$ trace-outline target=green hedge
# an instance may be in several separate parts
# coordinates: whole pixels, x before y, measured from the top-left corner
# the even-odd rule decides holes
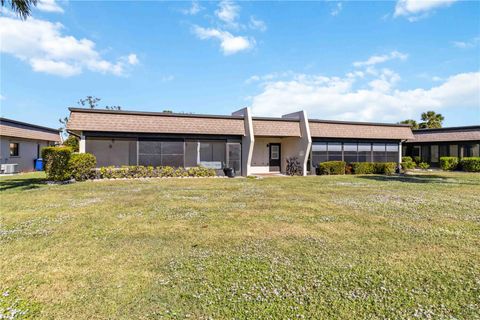
[[[328,162],[323,162],[319,164],[318,171],[319,174],[324,175],[334,175],[345,174],[346,164],[346,162],[342,161],[326,161]]]
[[[406,156],[402,157],[402,162],[414,162],[413,158],[409,156]]]
[[[429,168],[430,166],[429,164],[425,162],[422,162],[418,164],[419,168],[425,170]]]
[[[375,172],[375,164],[372,162],[354,162],[353,164],[352,162],[353,172],[355,174],[374,174]]]
[[[383,174],[390,175],[395,173],[397,166],[395,162],[354,162],[352,165],[354,174]]]
[[[408,161],[406,162],[402,162],[401,165],[404,170],[414,169],[416,167],[416,163],[412,161]]]
[[[459,161],[458,157],[440,157],[440,166],[443,170],[450,171],[457,169],[459,162]]]
[[[464,157],[466,158],[462,158],[460,162],[460,165],[463,171],[472,172],[480,172],[480,157]]]
[[[72,154],[69,163],[69,171],[72,177],[77,181],[83,181],[88,179],[93,178],[93,170],[96,166],[96,159],[94,155],[89,153],[83,153],[79,154]]]
[[[178,168],[167,166],[161,166],[157,167],[149,166],[123,166],[119,168],[112,166],[102,167],[96,171],[95,178],[100,179],[109,179],[132,178],[168,177],[212,177],[216,175],[216,170],[203,167],[182,168]]]
[[[48,180],[59,181],[63,181],[68,180],[72,177],[68,166],[72,153],[71,148],[67,147],[46,147],[42,149],[42,157],[44,162],[44,166],[46,174]]]
[[[380,174],[391,175],[395,173],[397,167],[397,163],[393,162],[377,162],[379,163],[375,163],[375,172],[376,174]]]

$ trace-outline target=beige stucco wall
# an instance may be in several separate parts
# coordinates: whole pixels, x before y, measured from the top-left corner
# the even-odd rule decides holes
[[[18,171],[23,172],[30,171],[34,171],[34,160],[37,159],[37,154],[38,146],[40,146],[40,150],[44,147],[48,146],[48,142],[39,140],[34,140],[1,136],[0,139],[0,164],[18,164]],[[9,144],[12,143],[19,143],[19,157],[10,157],[10,151]]]

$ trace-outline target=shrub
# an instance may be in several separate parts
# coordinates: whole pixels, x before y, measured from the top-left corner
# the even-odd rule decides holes
[[[375,172],[376,174],[380,174],[391,175],[395,173],[397,165],[395,162],[377,162],[379,163],[374,163]]]
[[[79,139],[76,137],[72,135],[69,135],[67,139],[63,142],[63,146],[68,147],[72,148],[72,152],[79,152]]]
[[[459,163],[458,157],[440,157],[440,168],[441,166],[442,170],[451,171],[456,169]]]
[[[71,156],[72,152],[71,148],[67,147],[46,147],[42,149],[42,157],[44,162],[44,166],[46,174],[48,180],[59,181],[63,181],[67,180],[71,178],[71,174],[69,170],[69,163]]]
[[[216,175],[215,171],[216,170],[203,167],[193,167],[188,169],[187,168],[188,176],[193,177],[211,177]]]
[[[419,156],[415,156],[414,158],[414,162],[418,165],[421,161],[421,157]]]
[[[375,168],[374,163],[370,162],[354,162],[353,164],[352,162],[353,172],[355,174],[371,174],[375,173]]]
[[[177,168],[166,166],[152,167],[154,166],[123,166],[119,168],[112,166],[102,167],[96,171],[95,177],[98,179],[109,179],[132,178],[166,177],[211,177],[216,175],[216,170],[203,167],[194,167],[186,169],[181,167]]]
[[[319,164],[318,170],[319,174],[324,175],[332,175],[345,174],[345,172],[346,162],[342,161],[326,161],[328,162],[323,162]]]
[[[96,160],[95,156],[89,153],[83,153],[79,154],[72,154],[69,161],[69,169],[71,176],[77,181],[83,181],[89,179],[93,177],[93,170],[96,166]]]
[[[480,172],[480,157],[466,157],[461,159],[460,163],[462,170],[469,172]]]
[[[416,163],[412,161],[408,161],[406,162],[402,162],[401,165],[404,170],[414,169],[416,167]]]
[[[345,170],[345,174],[353,174],[353,165],[351,164],[346,164]]]
[[[421,162],[420,164],[419,162],[419,168],[425,170],[429,168],[430,166],[429,164],[425,162]]]
[[[412,157],[408,156],[404,156],[403,158],[402,156],[402,162],[413,162],[413,161]]]

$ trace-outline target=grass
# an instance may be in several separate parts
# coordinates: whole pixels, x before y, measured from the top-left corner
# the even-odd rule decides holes
[[[165,179],[104,181],[59,185],[45,185],[41,173],[0,178],[0,315],[15,312],[14,318],[74,319],[211,319],[382,318],[480,319],[480,178],[479,174],[441,173],[395,177],[373,176],[338,176],[249,179]]]

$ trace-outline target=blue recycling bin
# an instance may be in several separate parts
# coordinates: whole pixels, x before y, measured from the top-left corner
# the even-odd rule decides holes
[[[34,160],[34,165],[35,171],[42,171],[44,170],[43,159],[39,158]]]

